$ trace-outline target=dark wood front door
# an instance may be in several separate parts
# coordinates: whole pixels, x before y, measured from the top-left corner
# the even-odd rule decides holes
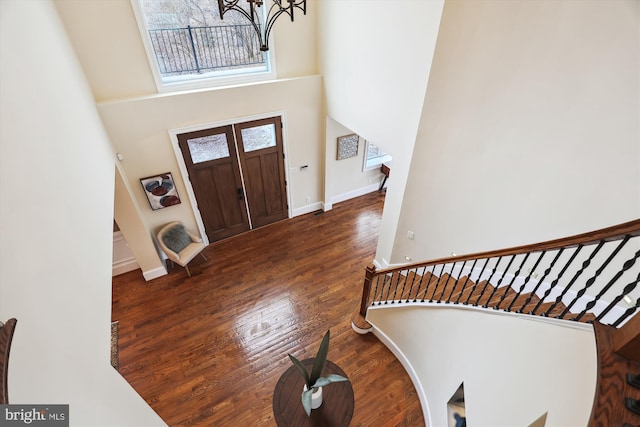
[[[177,135],[179,143],[205,229],[210,242],[226,238],[250,229],[246,206],[244,199],[244,193],[231,126],[220,127]]]
[[[207,236],[211,242],[219,240],[287,218],[288,214],[281,121],[279,117],[265,119],[181,134],[177,137]]]
[[[240,158],[243,174],[252,227],[257,228],[284,219],[288,217],[284,163],[284,156],[280,118],[276,117],[234,125],[240,153]]]

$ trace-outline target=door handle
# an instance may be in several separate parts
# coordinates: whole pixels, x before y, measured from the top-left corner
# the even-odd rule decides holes
[[[237,188],[237,196],[238,200],[243,200],[244,196],[244,193],[242,188]]]

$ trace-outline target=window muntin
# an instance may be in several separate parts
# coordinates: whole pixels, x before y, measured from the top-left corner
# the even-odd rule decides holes
[[[134,8],[147,54],[159,91],[178,90],[275,79],[275,71],[271,65],[273,58],[271,52],[262,52],[254,29],[246,19],[236,12],[225,14],[224,20],[220,20],[217,2],[206,0],[131,0]],[[266,6],[259,9],[264,13]]]

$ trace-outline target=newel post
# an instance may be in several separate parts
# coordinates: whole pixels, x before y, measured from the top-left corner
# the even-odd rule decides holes
[[[376,271],[375,265],[369,264],[366,268],[365,272],[365,276],[363,286],[363,290],[361,302],[360,311],[359,312],[361,316],[366,317],[367,307],[368,307],[369,297],[371,289],[372,281]]]

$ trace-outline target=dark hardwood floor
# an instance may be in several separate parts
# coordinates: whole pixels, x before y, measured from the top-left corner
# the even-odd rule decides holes
[[[286,353],[291,353],[300,359],[313,357],[326,330],[332,330],[329,358],[343,369],[350,379],[355,393],[355,408],[351,426],[425,426],[416,391],[407,374],[391,352],[371,334],[360,336],[351,330],[350,317],[359,305],[365,266],[374,259],[384,194],[377,192],[335,205],[334,209],[325,213],[305,215],[271,225],[210,245],[205,251],[208,261],[198,257],[190,264],[193,277],[189,279],[182,268],[176,267],[163,277],[145,283],[139,269],[113,278],[113,320],[119,321],[119,351],[120,373],[170,426],[275,426],[272,408],[272,394],[279,377],[291,364]]]

